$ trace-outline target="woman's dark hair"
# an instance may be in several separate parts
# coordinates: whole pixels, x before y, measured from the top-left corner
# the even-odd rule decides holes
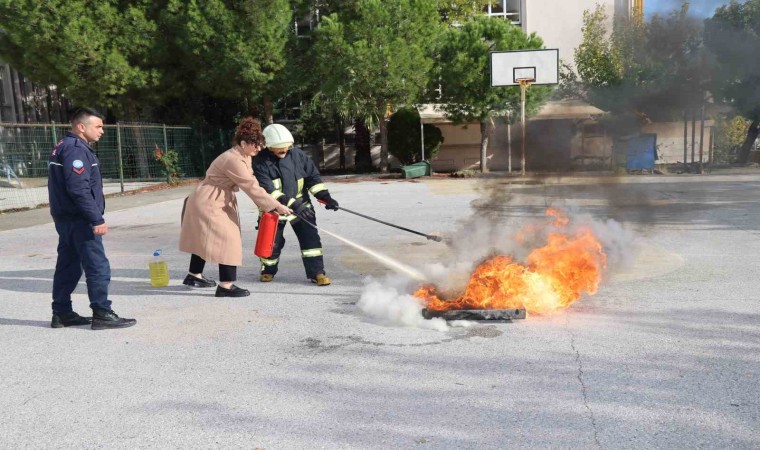
[[[260,120],[250,117],[245,117],[240,122],[236,130],[233,140],[233,145],[239,145],[243,140],[249,144],[256,144],[262,146],[264,145],[265,141],[262,131]]]

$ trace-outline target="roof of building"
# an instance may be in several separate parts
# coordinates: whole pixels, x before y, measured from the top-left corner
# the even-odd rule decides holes
[[[606,112],[581,100],[572,99],[570,100],[550,101],[544,104],[536,115],[530,118],[533,120],[551,120],[574,119],[582,119],[595,118],[607,114]]]
[[[530,120],[553,120],[576,119],[584,119],[593,118],[607,114],[606,112],[581,100],[573,99],[571,100],[549,101],[543,105],[535,116],[530,117]],[[446,117],[439,104],[426,104],[419,107],[420,116],[423,123],[451,123],[452,121]]]

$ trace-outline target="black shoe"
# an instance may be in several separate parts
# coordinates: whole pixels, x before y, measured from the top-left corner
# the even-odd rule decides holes
[[[91,328],[94,330],[98,330],[130,327],[136,324],[136,319],[130,319],[120,318],[113,310],[98,309],[94,309]]]
[[[223,288],[222,286],[218,286],[215,295],[217,297],[245,297],[250,295],[250,291],[238,287],[233,284],[230,289]]]
[[[51,324],[51,328],[59,328],[73,326],[90,325],[92,322],[92,318],[88,317],[83,317],[72,311],[67,313],[60,314],[53,314]]]
[[[214,280],[208,279],[202,276],[199,278],[189,274],[184,278],[183,284],[188,286],[204,288],[217,286],[217,284]]]

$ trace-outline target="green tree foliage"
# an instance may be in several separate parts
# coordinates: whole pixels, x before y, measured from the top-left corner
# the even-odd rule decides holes
[[[125,2],[95,2],[84,0],[0,0],[0,56],[34,82],[57,85],[76,103],[101,105],[109,107],[125,107],[124,99],[138,97],[157,87],[160,73],[148,64],[154,42],[158,37],[157,26],[145,13],[147,1]]]
[[[163,87],[168,90],[177,85],[183,86],[195,95],[207,95],[214,98],[242,99],[253,105],[268,88],[285,63],[284,51],[291,29],[291,13],[287,0],[253,0],[241,1],[219,0],[168,0],[157,16],[157,20],[163,30],[171,34],[172,38],[157,42],[158,52],[157,62],[166,61],[172,63],[161,66],[171,74],[166,79]]]
[[[751,121],[747,128],[746,138],[740,149],[737,158],[738,162],[745,163],[749,161],[749,152],[760,131],[760,59],[757,54],[760,47],[760,0],[749,0],[742,3],[733,0],[730,4],[720,7],[712,18],[706,21],[705,44],[712,52],[717,60],[715,91],[721,99],[735,106],[742,115]]]
[[[388,136],[389,152],[393,155],[403,164],[411,164],[422,160],[421,150],[422,144],[420,134],[420,114],[415,108],[402,108],[395,112],[388,122]],[[430,159],[435,157],[443,141],[441,130],[436,126],[429,124],[425,124],[422,128],[425,148],[425,158]]]
[[[35,82],[55,85],[75,103],[100,105],[115,109],[118,114],[133,119],[172,107],[183,110],[191,115],[198,99],[212,105],[229,100],[251,106],[267,92],[285,63],[284,48],[291,32],[291,9],[287,0],[149,0],[95,2],[88,0],[0,0],[0,56]],[[230,118],[235,112],[225,111]]]
[[[622,78],[623,69],[620,56],[613,46],[607,35],[608,31],[606,25],[608,18],[603,7],[599,4],[594,11],[586,10],[583,15],[582,42],[575,52],[575,61],[578,74],[581,78],[591,89],[602,88],[619,83]]]
[[[505,110],[520,111],[520,89],[516,87],[490,87],[490,52],[497,51],[528,49],[542,49],[543,41],[533,33],[528,35],[519,28],[505,21],[486,17],[479,17],[459,27],[453,27],[447,30],[440,51],[440,72],[442,87],[442,108],[448,117],[458,123],[479,121],[481,125],[481,171],[487,171],[485,152],[487,151],[489,126],[493,117],[503,115]],[[535,113],[551,92],[551,87],[533,86],[528,89],[526,99],[526,114],[531,115]]]
[[[682,8],[664,16],[656,15],[648,22],[642,22],[636,18],[620,18],[615,21],[612,33],[608,33],[608,18],[601,5],[592,11],[584,11],[583,39],[575,54],[576,68],[581,79],[586,100],[602,109],[612,112],[610,123],[613,134],[625,134],[636,131],[643,122],[650,119],[667,120],[682,116],[685,108],[698,108],[704,99],[710,72],[709,60],[701,50],[701,24],[688,14],[688,3],[684,2]]]
[[[357,0],[348,7],[323,18],[316,34],[315,50],[317,57],[316,74],[320,82],[320,91],[316,98],[346,118],[362,118],[368,125],[379,124],[381,138],[381,153],[380,170],[385,172],[388,168],[388,152],[386,116],[389,106],[412,104],[418,99],[427,82],[433,63],[431,57],[438,33],[441,27],[435,0]]]

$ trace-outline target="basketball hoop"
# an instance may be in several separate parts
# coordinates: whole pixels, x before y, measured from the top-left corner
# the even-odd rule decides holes
[[[529,77],[531,78],[519,78],[515,79],[515,82],[521,86],[527,87],[531,87],[529,86],[536,81],[535,78]]]

